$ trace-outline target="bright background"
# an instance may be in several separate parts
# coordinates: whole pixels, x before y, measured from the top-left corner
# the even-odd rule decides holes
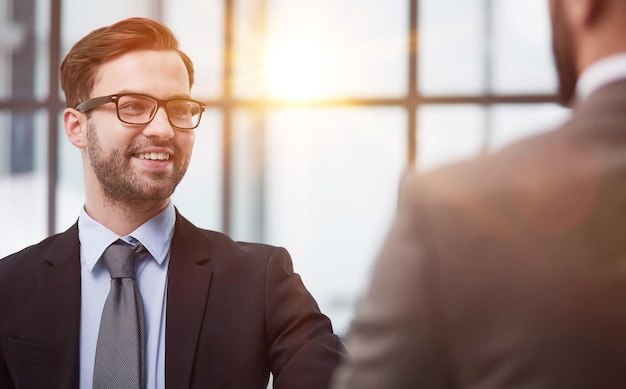
[[[423,171],[457,160],[496,150],[516,139],[550,129],[570,113],[553,102],[556,85],[550,50],[550,34],[546,0],[150,0],[91,2],[80,0],[0,0],[0,258],[70,226],[76,219],[84,198],[80,153],[67,142],[58,123],[62,98],[50,78],[52,10],[60,8],[60,53],[61,59],[76,40],[95,28],[132,16],[155,17],[170,26],[194,61],[198,77],[192,95],[210,105],[199,128],[191,167],[173,197],[180,211],[200,227],[222,231],[239,240],[260,241],[288,248],[296,269],[339,334],[344,336],[394,211],[399,177],[408,164],[414,164]]]

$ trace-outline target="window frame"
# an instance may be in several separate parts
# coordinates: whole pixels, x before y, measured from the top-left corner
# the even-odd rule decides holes
[[[294,105],[316,107],[400,107],[406,112],[407,120],[406,136],[407,164],[417,166],[418,156],[417,145],[420,133],[418,116],[420,107],[428,105],[473,104],[488,108],[495,105],[502,104],[559,103],[556,94],[516,94],[498,95],[490,93],[471,95],[446,95],[430,96],[420,94],[418,81],[419,11],[420,0],[407,0],[409,4],[408,57],[408,82],[406,95],[399,98],[385,98],[369,97],[346,99],[323,99],[304,102],[292,102],[263,99],[244,100],[235,98],[230,81],[233,77],[234,69],[235,0],[223,0],[224,9],[223,54],[223,78],[221,96],[212,99],[205,96],[198,97],[209,108],[217,109],[222,114],[223,150],[222,179],[222,232],[229,234],[232,228],[233,186],[234,177],[232,140],[234,128],[234,117],[238,109],[250,109],[256,111],[261,119],[271,109]],[[40,100],[35,98],[19,99],[12,96],[6,100],[0,100],[0,110],[17,111],[30,111],[45,110],[48,116],[47,173],[47,228],[48,234],[54,233],[57,219],[57,191],[59,171],[58,154],[59,116],[64,108],[59,82],[59,65],[61,61],[61,0],[50,0],[50,17],[48,82],[48,93],[46,99]],[[487,26],[485,39],[489,39],[493,0],[483,0]],[[484,72],[490,73],[491,58],[486,57]],[[267,0],[260,0],[262,16],[266,14]],[[152,0],[157,10],[163,9],[163,0]],[[489,120],[484,130],[487,135],[491,132]],[[490,56],[490,49],[481,55]],[[262,127],[265,120],[258,120]],[[259,150],[261,157],[265,150]],[[260,148],[264,142],[258,142]],[[262,193],[257,194],[262,199]]]

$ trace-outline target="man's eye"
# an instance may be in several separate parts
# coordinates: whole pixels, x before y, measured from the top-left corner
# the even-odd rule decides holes
[[[132,123],[143,123],[149,121],[157,107],[156,103],[152,100],[140,97],[130,96],[124,96],[118,103],[118,115],[121,120]]]
[[[191,115],[191,112],[189,106],[185,105],[175,105],[169,107],[169,114],[181,117],[179,116],[187,116]]]
[[[127,102],[120,106],[119,109],[125,112],[130,113],[142,113],[149,109],[148,108],[146,104],[141,102]]]

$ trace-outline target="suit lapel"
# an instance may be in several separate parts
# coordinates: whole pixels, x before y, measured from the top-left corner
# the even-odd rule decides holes
[[[205,310],[211,276],[211,272],[207,265],[209,248],[203,234],[187,220],[177,213],[174,235],[172,239],[168,272],[166,327],[165,347],[166,351],[166,387],[188,387],[190,382],[192,369],[202,322]]]
[[[77,224],[67,231],[59,235],[44,258],[50,266],[37,273],[38,305],[42,320],[34,324],[47,340],[50,347],[48,358],[49,364],[46,370],[48,377],[48,382],[56,387],[78,387],[79,367],[80,284],[80,255]]]

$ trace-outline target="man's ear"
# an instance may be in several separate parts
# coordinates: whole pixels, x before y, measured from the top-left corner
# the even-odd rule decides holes
[[[569,2],[571,11],[570,16],[575,24],[587,28],[593,26],[598,20],[598,19],[606,5],[607,0],[574,0]]]
[[[66,136],[73,145],[79,148],[83,148],[86,146],[86,142],[87,120],[86,115],[72,108],[66,108],[63,114],[64,128]]]

